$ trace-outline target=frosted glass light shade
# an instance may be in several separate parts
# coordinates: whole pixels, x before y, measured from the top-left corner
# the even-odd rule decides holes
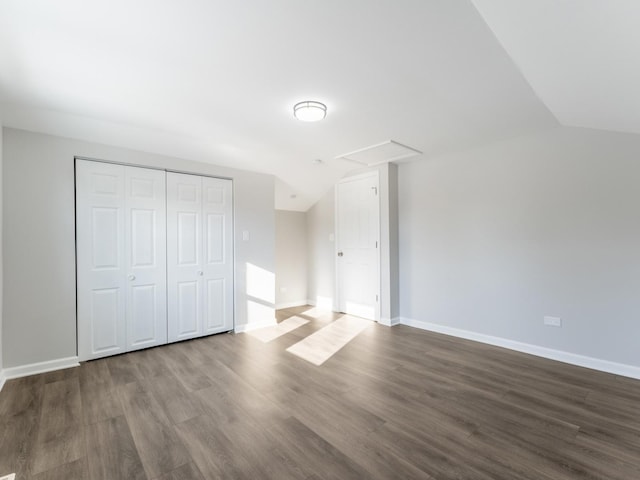
[[[327,109],[326,105],[315,101],[303,101],[294,105],[294,116],[301,121],[310,122],[318,121],[325,118]]]

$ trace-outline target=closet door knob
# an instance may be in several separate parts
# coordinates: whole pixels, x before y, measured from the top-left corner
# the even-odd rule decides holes
[[[203,276],[203,271],[199,271],[196,273],[200,276]]]
[[[128,277],[128,278],[130,281],[134,281],[136,278],[137,277],[133,274],[129,274]]]

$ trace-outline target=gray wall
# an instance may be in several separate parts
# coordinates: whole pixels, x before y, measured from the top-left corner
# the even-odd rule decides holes
[[[275,278],[274,180],[272,176],[242,171],[195,162],[18,130],[4,128],[4,176],[3,180],[4,216],[4,273],[7,280],[4,285],[3,347],[4,368],[75,356],[76,352],[74,204],[74,156],[83,156],[139,165],[234,178],[236,280],[235,281],[236,324],[255,323],[273,320],[273,303],[253,298],[247,292],[247,264],[270,274],[263,278]],[[249,230],[249,241],[242,241],[242,233]],[[259,308],[252,308],[257,301]]]
[[[3,330],[3,317],[2,313],[3,309],[3,254],[2,242],[3,236],[2,205],[3,189],[2,185],[3,161],[3,130],[0,117],[0,385],[2,384],[3,354],[2,342],[3,336],[2,334]]]
[[[639,366],[640,356],[640,136],[571,128],[561,128],[538,135],[509,141],[459,154],[399,166],[400,316],[601,359]],[[562,329],[543,326],[543,315],[560,316],[563,321]]]
[[[334,190],[331,189],[311,208],[306,212],[307,218],[307,256],[308,276],[307,287],[309,304],[318,305],[332,310],[337,307],[334,297],[335,293],[335,247],[332,238],[334,234],[334,211],[335,207]]]
[[[398,221],[397,188],[397,175],[398,167],[394,164],[384,164],[375,168],[379,171],[380,189],[380,280],[381,284],[380,321],[386,325],[399,320],[398,271]]]
[[[307,239],[306,212],[276,210],[275,218],[276,232],[276,308],[281,308],[295,304],[300,305],[306,304],[307,296]]]
[[[398,197],[398,169],[397,165],[390,165],[389,172],[389,233],[390,271],[390,320],[393,321],[397,320],[400,314],[399,279],[399,220]]]

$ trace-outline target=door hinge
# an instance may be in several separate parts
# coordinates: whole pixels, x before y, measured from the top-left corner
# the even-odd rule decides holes
[[[378,241],[376,241],[375,244],[375,248],[378,248]]]
[[[376,195],[377,197],[378,193],[378,188],[376,187],[371,187],[374,191],[374,195]]]
[[[378,295],[374,296],[376,297],[376,302],[380,301],[378,299]]]

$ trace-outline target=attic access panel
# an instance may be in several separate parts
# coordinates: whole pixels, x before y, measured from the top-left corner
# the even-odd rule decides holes
[[[406,159],[423,153],[419,150],[412,148],[392,140],[391,140],[338,156],[336,159],[342,159],[358,163],[369,167],[394,161]]]

